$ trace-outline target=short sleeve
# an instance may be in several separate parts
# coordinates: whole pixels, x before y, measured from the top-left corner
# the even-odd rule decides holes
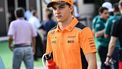
[[[95,25],[95,29],[94,27],[95,32],[96,32],[100,31],[104,29],[104,24],[101,22],[97,22]]]
[[[39,29],[41,25],[39,19],[36,19],[35,24],[36,28]]]
[[[95,25],[98,19],[98,16],[96,16],[92,21],[92,29],[95,29]]]
[[[111,36],[113,36],[118,37],[119,33],[119,23],[122,21],[119,20],[115,22],[112,26]]]
[[[84,53],[84,54],[93,53],[91,52],[96,52],[96,47],[95,46],[93,34],[91,30],[89,30],[91,29],[87,27],[83,29],[80,34],[80,41],[81,47]]]
[[[14,24],[15,23],[11,22],[9,28],[8,33],[9,37],[11,34],[13,36],[15,33]]]
[[[31,27],[32,32],[32,36],[35,37],[37,36],[37,32],[35,28],[33,27],[35,26],[33,26],[29,23]]]
[[[110,35],[112,24],[113,24],[111,19],[108,19],[107,23],[106,21],[105,33],[105,34]]]
[[[52,52],[51,40],[50,35],[48,32],[47,38],[46,51],[46,53],[48,53]]]

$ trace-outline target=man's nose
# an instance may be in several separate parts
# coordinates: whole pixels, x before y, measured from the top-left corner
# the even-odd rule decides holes
[[[55,12],[57,13],[55,14],[59,14],[60,12],[60,8],[56,8]]]

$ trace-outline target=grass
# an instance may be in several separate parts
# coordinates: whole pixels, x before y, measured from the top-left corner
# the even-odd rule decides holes
[[[12,52],[9,50],[9,48],[8,48],[8,42],[7,41],[0,42],[0,57],[2,57],[2,59],[5,65],[6,69],[12,69]],[[39,67],[39,68],[37,68],[37,69],[41,69],[42,65],[41,59],[37,61],[34,62],[34,67]],[[97,55],[97,61],[100,61],[98,54],[96,54]],[[24,64],[22,64],[22,68],[24,68]],[[36,69],[36,68],[35,69]]]
[[[4,41],[0,42],[0,57],[2,57],[3,62],[5,65],[6,69],[11,69],[12,67],[12,55],[13,55],[11,51],[9,50],[8,46],[8,42],[7,41]],[[41,59],[37,60],[39,61],[34,61],[34,65],[36,68],[36,66],[41,68],[42,64]],[[22,64],[22,67],[24,67],[24,64]]]

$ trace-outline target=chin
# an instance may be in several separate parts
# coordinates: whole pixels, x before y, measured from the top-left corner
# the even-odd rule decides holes
[[[62,22],[62,20],[61,19],[57,19],[58,22]]]

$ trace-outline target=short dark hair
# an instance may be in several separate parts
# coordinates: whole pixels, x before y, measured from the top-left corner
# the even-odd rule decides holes
[[[114,11],[118,12],[119,10],[118,3],[116,3],[113,5]]]
[[[20,7],[16,9],[15,12],[16,17],[21,18],[19,17],[24,17],[24,9]]]
[[[36,10],[32,10],[32,15],[35,16],[36,16],[37,12]]]
[[[53,16],[53,10],[52,10],[48,8],[46,10],[47,15],[49,20],[51,20]]]
[[[108,10],[108,8],[104,7],[100,7],[98,11],[101,13],[103,13],[104,10]]]

